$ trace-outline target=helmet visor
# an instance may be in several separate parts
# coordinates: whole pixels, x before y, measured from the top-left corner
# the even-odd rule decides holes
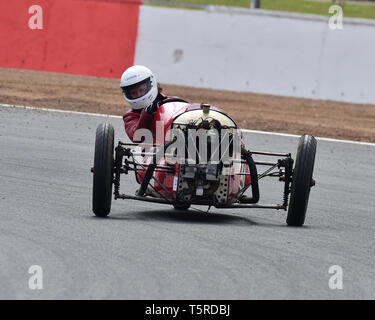
[[[130,100],[138,99],[148,93],[151,89],[151,82],[150,78],[148,78],[144,80],[135,84],[129,86],[121,87],[126,98]]]

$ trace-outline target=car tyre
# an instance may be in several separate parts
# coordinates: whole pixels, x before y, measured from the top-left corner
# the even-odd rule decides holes
[[[290,199],[286,223],[290,226],[300,226],[304,225],[307,208],[311,186],[314,184],[313,175],[317,143],[316,139],[310,135],[304,135],[300,137],[298,146],[294,170],[293,171],[291,186]]]
[[[99,217],[105,217],[109,214],[111,207],[113,178],[114,158],[114,129],[112,125],[108,123],[102,123],[97,128],[96,133],[93,178],[92,207],[94,214]]]

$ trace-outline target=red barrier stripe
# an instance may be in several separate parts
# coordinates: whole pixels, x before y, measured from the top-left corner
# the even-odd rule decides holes
[[[87,75],[119,78],[125,68],[133,64],[134,60],[138,23],[140,1],[130,0],[117,0],[113,1],[97,0],[16,0],[16,1],[0,1],[0,41],[1,45],[0,56],[0,67],[18,68],[69,73]],[[29,8],[33,5],[39,5],[43,11],[43,30],[33,30],[29,28],[29,19],[34,15],[29,13]]]

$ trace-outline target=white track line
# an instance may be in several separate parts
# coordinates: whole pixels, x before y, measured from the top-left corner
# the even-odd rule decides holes
[[[322,137],[316,137],[317,140],[332,142],[338,142],[347,143],[358,144],[362,145],[375,146],[375,143],[365,142],[356,141],[348,140],[343,140],[330,138]],[[252,133],[256,133],[268,135],[276,135],[288,137],[300,137],[301,135],[290,134],[284,133],[269,132],[253,130],[246,129],[242,129],[243,132]]]
[[[75,114],[84,115],[97,116],[113,118],[121,118],[122,120],[122,116],[111,115],[105,114],[91,113],[74,111],[57,109],[45,108],[41,108],[28,106],[24,106],[5,104],[0,104],[1,107],[15,108],[19,108],[31,110],[54,112],[62,113]]]
[[[27,106],[22,106],[6,104],[0,104],[1,107],[16,108],[21,108],[31,110],[54,112],[73,114],[85,115],[112,118],[118,118],[122,119],[122,116],[111,115],[94,113],[81,112],[65,110],[42,108]],[[375,143],[346,140],[335,139],[322,137],[316,137],[317,140],[332,142],[336,142],[356,144],[370,146],[375,146]],[[254,130],[246,129],[240,129],[246,133],[250,133],[270,135],[275,135],[289,137],[300,137],[300,135],[290,134],[284,133],[270,132]]]

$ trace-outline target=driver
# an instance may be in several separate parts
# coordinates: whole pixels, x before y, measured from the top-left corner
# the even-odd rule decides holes
[[[148,129],[152,131],[153,116],[158,107],[157,103],[167,98],[168,97],[161,93],[162,89],[157,83],[154,75],[151,70],[144,66],[134,65],[125,70],[122,75],[120,85],[126,100],[129,104],[131,108],[123,117],[126,132],[129,138],[133,141],[133,137],[136,130],[143,128]]]

